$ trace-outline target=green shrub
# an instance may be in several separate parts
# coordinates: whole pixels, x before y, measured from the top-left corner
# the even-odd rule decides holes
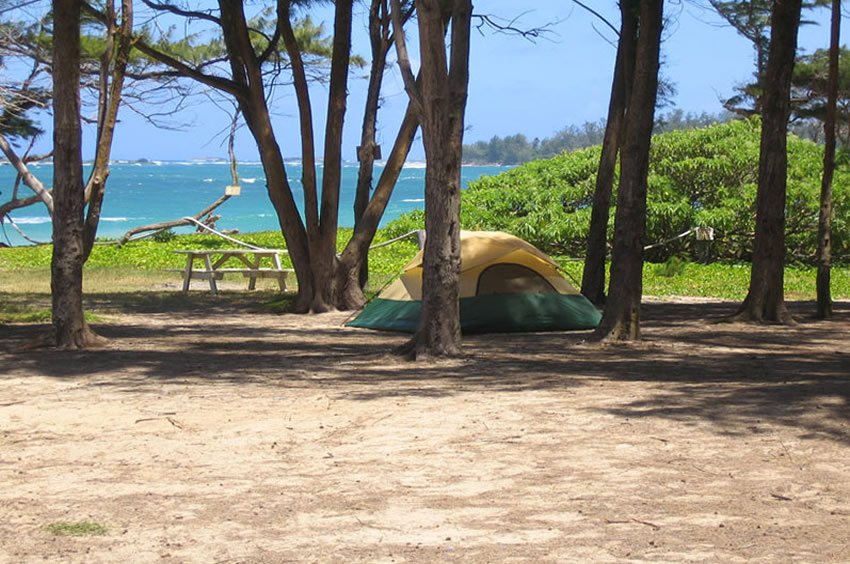
[[[169,229],[165,229],[155,233],[151,238],[155,241],[161,243],[172,241],[177,235],[173,230]]]
[[[652,244],[671,239],[693,227],[703,225],[713,227],[716,239],[711,243],[711,257],[724,262],[749,261],[752,251],[761,123],[757,119],[732,121],[699,129],[677,131],[654,136],[648,182],[646,244]],[[528,163],[492,177],[484,177],[471,183],[462,196],[461,222],[464,229],[501,230],[520,236],[549,253],[583,257],[601,147],[591,147]],[[788,140],[789,166],[788,176],[786,244],[789,263],[811,263],[815,252],[822,162],[822,147],[791,135]],[[843,161],[834,178],[833,254],[837,262],[850,261],[850,165]],[[688,235],[647,251],[647,260],[662,263],[673,256],[694,257],[694,238]],[[393,233],[423,226],[422,211],[404,215],[387,226]],[[613,233],[614,207],[609,220],[609,240]]]

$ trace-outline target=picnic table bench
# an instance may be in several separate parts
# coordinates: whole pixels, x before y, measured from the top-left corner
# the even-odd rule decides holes
[[[286,290],[286,282],[288,275],[294,271],[290,269],[285,269],[281,267],[280,255],[288,252],[286,250],[272,249],[197,249],[195,250],[178,250],[173,252],[187,256],[185,268],[179,271],[183,273],[183,292],[188,292],[191,279],[204,279],[209,281],[210,291],[216,295],[218,290],[216,281],[222,279],[225,274],[240,274],[249,279],[248,290],[255,290],[257,278],[275,278],[282,292]],[[238,267],[224,266],[231,258],[242,264]],[[271,267],[261,265],[263,259],[270,259]],[[195,265],[196,260],[201,262],[200,268]]]

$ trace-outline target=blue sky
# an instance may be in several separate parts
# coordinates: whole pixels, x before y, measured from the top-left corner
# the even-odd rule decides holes
[[[549,136],[565,126],[601,119],[606,113],[614,57],[613,34],[591,15],[567,0],[542,0],[521,3],[509,0],[478,0],[474,11],[511,19],[520,16],[516,25],[530,27],[554,22],[548,37],[532,43],[516,36],[473,31],[466,141],[486,140],[495,135],[523,133],[530,138]],[[749,80],[753,69],[753,53],[750,44],[720,22],[712,12],[691,2],[684,3],[667,0],[668,23],[664,44],[665,76],[674,83],[678,93],[674,99],[675,106],[686,111],[715,113],[721,109],[719,99],[730,94],[735,84]],[[185,111],[178,121],[190,125],[181,131],[158,130],[126,111],[116,132],[114,158],[186,159],[227,156],[220,132],[225,129],[229,118],[210,104],[198,104]],[[384,103],[380,117],[380,139],[388,151],[407,100],[397,72],[390,70],[384,88]],[[300,148],[294,95],[282,89],[274,104],[275,126],[285,156],[298,157]],[[367,80],[351,78],[343,157],[354,161]],[[806,52],[828,45],[828,10],[820,9],[809,17],[823,23],[802,28],[799,45]],[[355,25],[354,52],[368,55],[364,10],[361,6]],[[322,139],[325,87],[313,87],[316,138]],[[247,130],[238,135],[237,156],[242,160],[257,160],[257,151]],[[591,0],[590,4],[616,22],[617,14],[614,1]],[[327,8],[312,17],[326,23],[327,30],[332,28],[332,12]],[[422,158],[422,147],[415,148],[411,158]],[[87,157],[93,142],[90,133],[86,137]],[[50,143],[48,134],[42,144]]]

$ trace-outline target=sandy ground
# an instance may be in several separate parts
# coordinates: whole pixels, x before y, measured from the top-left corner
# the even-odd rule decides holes
[[[706,323],[730,311],[731,303],[647,303],[644,343],[623,347],[590,345],[582,333],[475,336],[465,340],[468,359],[412,366],[389,353],[404,336],[343,328],[344,315],[282,316],[256,311],[227,296],[164,303],[117,296],[94,305],[114,312],[97,330],[112,339],[108,349],[90,352],[9,352],[44,328],[20,325],[0,325],[0,561],[135,562],[508,562],[513,561],[850,562],[850,304],[839,304],[836,320],[818,324],[805,317],[812,304],[797,305],[801,323],[792,328]],[[60,537],[46,530],[51,523],[91,521],[107,527],[105,535]]]

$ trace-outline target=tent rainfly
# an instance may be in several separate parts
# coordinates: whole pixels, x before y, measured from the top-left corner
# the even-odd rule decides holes
[[[553,260],[528,242],[509,234],[500,232],[461,231],[460,308],[461,327],[464,333],[514,332],[577,330],[596,328],[601,318],[600,312],[562,276]],[[418,326],[421,306],[423,252],[419,252],[404,269],[400,277],[391,283],[350,322],[347,326],[414,333]]]

